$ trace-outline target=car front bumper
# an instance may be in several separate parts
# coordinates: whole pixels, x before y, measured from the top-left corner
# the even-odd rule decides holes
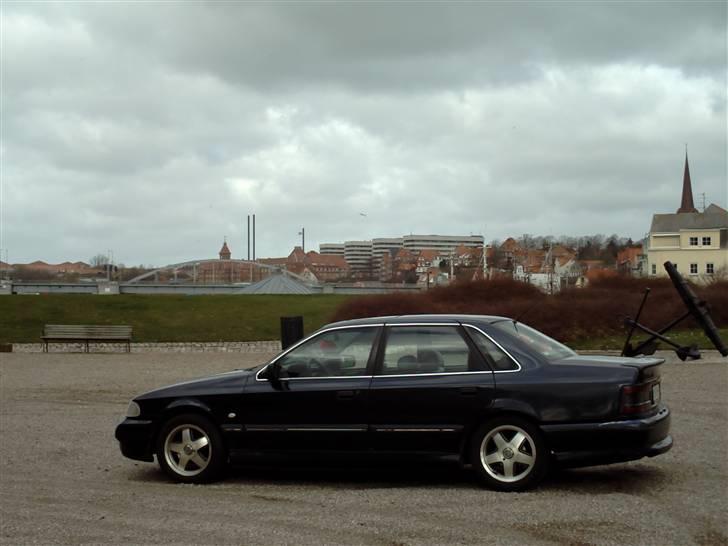
[[[131,459],[140,460],[150,462],[154,461],[153,452],[154,452],[153,445],[154,427],[152,421],[127,418],[116,427],[115,436],[119,442],[121,451],[124,456]]]
[[[654,415],[643,418],[596,423],[588,423],[545,425],[541,427],[545,434],[554,458],[559,465],[567,467],[587,466],[636,460],[645,457],[653,457],[669,451],[674,443],[669,433],[671,416],[669,409],[662,405]]]

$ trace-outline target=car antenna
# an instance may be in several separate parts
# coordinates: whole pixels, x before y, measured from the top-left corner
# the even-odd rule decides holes
[[[514,319],[512,319],[514,324],[514,328],[515,326],[517,331],[517,329],[516,324],[521,321],[520,320],[534,309],[540,302],[536,301]]]

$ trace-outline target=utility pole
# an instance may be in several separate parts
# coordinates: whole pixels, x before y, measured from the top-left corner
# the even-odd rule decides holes
[[[256,216],[254,213],[252,216],[252,258],[254,262],[256,258]]]
[[[250,261],[250,255],[251,257],[250,250],[250,215],[248,215],[247,218],[247,260]]]

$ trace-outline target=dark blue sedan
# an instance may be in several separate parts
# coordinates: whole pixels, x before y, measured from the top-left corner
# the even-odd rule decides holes
[[[327,325],[257,369],[236,371],[158,389],[134,398],[123,421],[115,431],[123,454],[129,458],[157,462],[176,481],[198,483],[217,479],[227,466],[251,454],[356,454],[457,455],[464,465],[471,465],[484,483],[495,489],[513,491],[536,486],[552,465],[581,466],[627,461],[658,455],[671,449],[670,412],[661,401],[660,369],[663,359],[580,356],[566,346],[513,319],[493,316],[420,315],[361,319]]]

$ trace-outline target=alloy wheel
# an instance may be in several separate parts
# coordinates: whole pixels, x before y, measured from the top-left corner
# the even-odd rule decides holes
[[[165,439],[164,448],[164,456],[169,468],[181,476],[190,477],[196,476],[204,471],[210,463],[212,452],[211,440],[202,428],[192,424],[182,424],[171,430]]]
[[[520,427],[513,425],[502,425],[493,429],[486,434],[480,446],[480,458],[483,468],[491,477],[500,482],[507,483],[516,482],[523,479],[530,474],[534,467],[537,455],[536,444],[528,433]]]

